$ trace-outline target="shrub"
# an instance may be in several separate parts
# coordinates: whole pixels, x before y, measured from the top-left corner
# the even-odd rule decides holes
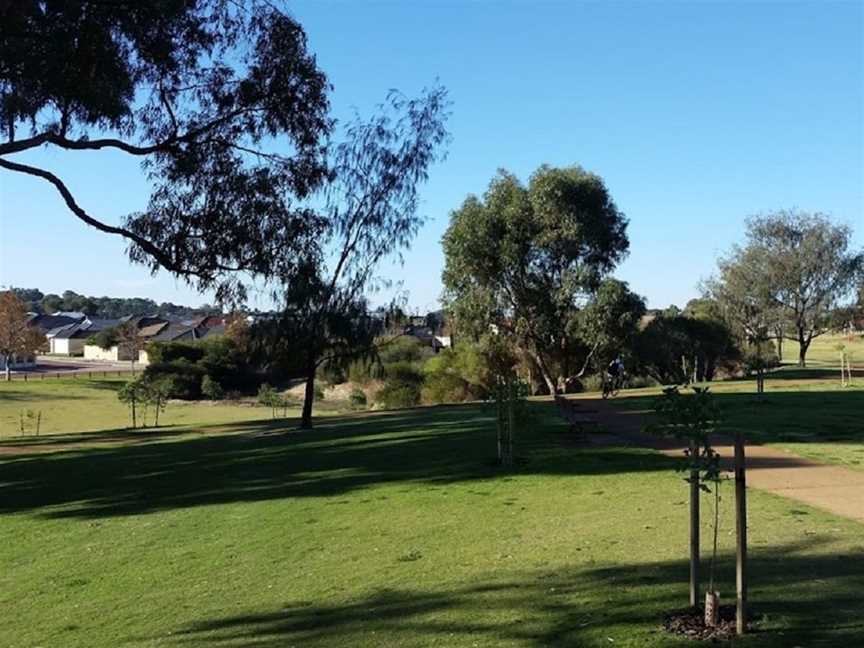
[[[425,349],[424,345],[416,338],[408,336],[401,336],[388,340],[384,340],[379,347],[378,355],[381,363],[385,365],[394,363],[413,362],[418,362],[423,358]]]
[[[199,343],[176,341],[174,342],[153,342],[147,345],[147,350],[150,361],[155,364],[179,361],[187,361],[191,363],[197,363],[204,357],[204,347]]]
[[[365,392],[361,389],[356,387],[351,390],[349,397],[349,401],[353,409],[364,409],[367,405],[367,398]]]
[[[323,389],[320,385],[316,383],[313,388],[314,398],[317,401],[324,400],[325,397]]]
[[[428,360],[423,368],[424,382],[422,393],[424,402],[436,403],[483,399],[488,396],[493,379],[488,363],[479,347],[467,344],[462,344],[454,349],[446,349]]]
[[[347,381],[346,372],[343,367],[335,363],[328,362],[319,367],[316,373],[316,377],[326,383],[332,385],[339,385]]]
[[[202,395],[211,400],[222,400],[224,397],[224,391],[218,381],[214,380],[211,376],[205,375],[202,380],[201,387]]]
[[[187,400],[195,400],[200,398],[202,381],[205,373],[202,368],[186,360],[177,360],[170,362],[151,363],[145,370],[144,375],[148,380],[159,381],[164,381],[169,397]]]
[[[388,409],[413,407],[419,404],[421,396],[421,387],[423,383],[423,376],[415,366],[408,362],[397,362],[384,366],[385,383],[376,396],[376,401]]]
[[[366,384],[373,380],[383,379],[383,367],[381,363],[375,360],[361,359],[357,359],[350,363],[347,370],[347,377],[350,382],[360,384]]]

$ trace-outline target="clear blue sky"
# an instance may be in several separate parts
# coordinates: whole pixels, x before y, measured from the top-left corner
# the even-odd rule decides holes
[[[655,306],[684,303],[696,294],[696,283],[713,272],[716,256],[741,237],[746,215],[788,206],[823,211],[854,227],[859,246],[864,238],[864,2],[727,3],[330,2],[312,1],[291,4],[335,89],[332,98],[336,117],[346,117],[352,106],[367,114],[391,87],[413,95],[437,78],[449,88],[453,102],[452,140],[447,161],[434,168],[424,191],[423,212],[430,218],[402,267],[383,267],[381,273],[404,281],[412,305],[420,309],[436,307],[443,261],[439,242],[451,211],[470,193],[482,193],[499,166],[526,178],[539,164],[566,165],[577,163],[602,176],[630,223],[631,254],[615,273]],[[163,273],[154,278],[126,261],[123,243],[80,225],[47,184],[0,171],[0,284],[118,296],[139,296],[195,304],[206,300]],[[99,216],[116,216],[145,207],[148,189],[134,164],[113,153],[66,154],[42,151],[23,156],[61,173],[87,208]]]

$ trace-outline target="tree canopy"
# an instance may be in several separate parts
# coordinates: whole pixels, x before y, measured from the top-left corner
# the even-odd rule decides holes
[[[40,331],[28,325],[29,317],[24,303],[13,291],[1,291],[0,296],[0,351],[7,381],[11,379],[10,364],[15,356],[27,356],[36,352],[45,342],[45,337]]]
[[[492,329],[511,338],[534,362],[550,392],[558,391],[566,379],[577,372],[590,356],[591,347],[585,336],[578,334],[586,328],[579,313],[628,250],[627,220],[613,201],[602,179],[580,167],[558,168],[543,166],[532,175],[527,186],[507,171],[499,171],[483,197],[470,196],[451,215],[450,225],[444,236],[445,269],[443,275],[445,298],[459,328],[477,337]]]
[[[745,245],[733,247],[730,253],[719,261],[719,276],[709,284],[709,290],[722,306],[729,320],[738,324],[751,342],[781,336],[799,343],[799,366],[806,365],[806,353],[813,339],[830,329],[833,310],[845,300],[853,301],[853,293],[864,271],[864,251],[852,249],[851,229],[847,226],[835,224],[826,215],[788,209],[748,219]]]
[[[119,2],[23,0],[1,4],[0,18],[0,169],[45,179],[59,193],[73,215],[91,227],[127,239],[130,258],[154,271],[161,267],[205,289],[216,289],[218,298],[242,297],[244,291],[235,270],[254,276],[289,276],[296,268],[298,255],[320,234],[322,220],[301,201],[328,178],[324,142],[331,129],[327,80],[307,46],[306,36],[300,24],[269,0],[158,0],[134,3]],[[153,187],[146,209],[124,216],[118,225],[112,215],[90,213],[56,173],[12,158],[18,154],[42,146],[81,153],[110,149],[139,160]]]

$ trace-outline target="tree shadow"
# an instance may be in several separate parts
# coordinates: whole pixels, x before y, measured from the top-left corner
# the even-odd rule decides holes
[[[160,430],[156,436],[125,432],[132,440],[121,445],[109,444],[50,453],[3,457],[0,465],[4,490],[0,512],[33,511],[48,517],[95,517],[136,514],[208,504],[296,497],[320,497],[338,495],[377,484],[398,482],[435,484],[484,479],[503,474],[494,462],[495,428],[491,411],[479,405],[463,405],[321,419],[315,431],[296,431],[294,420],[258,421],[206,427],[207,434],[190,435],[188,429]],[[567,428],[547,402],[530,404],[535,415],[517,450],[524,461],[515,469],[521,473],[563,474],[600,474],[668,470],[675,461],[647,450],[611,448],[564,449],[556,432]],[[100,436],[111,441],[123,438],[114,433]]]
[[[864,427],[861,423],[861,414],[864,410],[864,390],[843,390],[815,391],[767,391],[761,399],[754,393],[735,393],[713,392],[724,414],[723,427],[728,430],[740,429],[745,432],[748,442],[761,443],[784,442],[809,443],[831,443],[835,442],[864,443]],[[656,396],[631,396],[613,404],[622,414],[652,412]]]
[[[565,569],[512,572],[480,582],[436,591],[407,588],[389,589],[328,603],[293,601],[279,609],[248,611],[231,616],[201,620],[171,631],[175,645],[261,646],[265,648],[290,645],[446,645],[471,641],[485,645],[508,642],[531,646],[597,646],[612,642],[659,646],[694,645],[663,633],[659,627],[664,613],[687,605],[687,563],[683,561],[623,564],[597,567],[574,565]],[[814,539],[809,542],[755,549],[750,555],[750,612],[756,626],[739,644],[771,648],[794,646],[864,646],[864,623],[861,619],[861,592],[864,587],[864,564],[859,553],[809,553],[829,540]],[[734,563],[729,556],[722,557],[718,571],[733,579]],[[726,592],[735,592],[729,581],[719,584]]]

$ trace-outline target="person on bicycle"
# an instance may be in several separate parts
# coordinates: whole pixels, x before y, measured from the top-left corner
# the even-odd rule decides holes
[[[624,372],[624,365],[619,355],[616,358],[611,361],[607,367],[607,373],[612,383],[623,378]]]

